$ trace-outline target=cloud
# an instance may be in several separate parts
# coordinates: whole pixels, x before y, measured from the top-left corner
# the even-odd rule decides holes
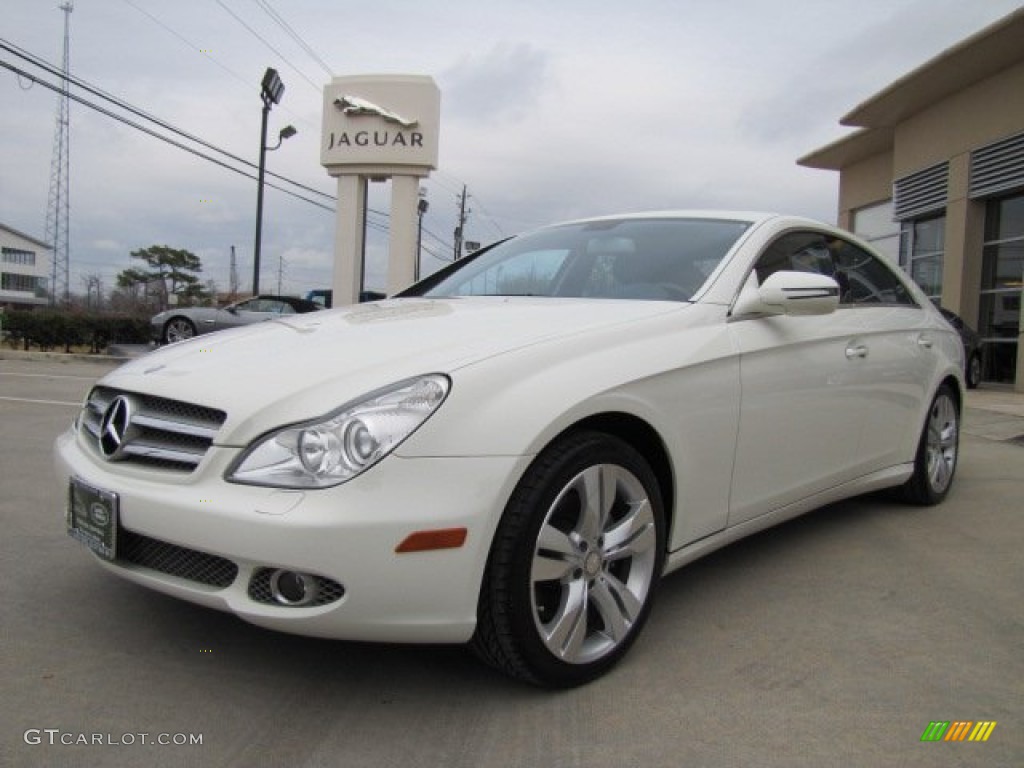
[[[517,123],[526,119],[544,91],[549,72],[549,54],[527,43],[499,42],[484,54],[464,54],[455,65],[438,77],[443,93],[443,113],[445,118],[492,125],[498,123]]]
[[[458,213],[456,199],[465,183],[471,196],[466,238],[484,242],[563,218],[648,208],[695,207],[773,208],[828,219],[835,217],[836,175],[796,167],[796,158],[846,132],[837,120],[857,103],[951,44],[1020,6],[1016,0],[964,3],[959,0],[826,0],[789,6],[760,0],[613,3],[603,0],[503,3],[456,0],[441,6],[385,0],[346,7],[342,15],[312,0],[294,0],[279,10],[317,52],[344,73],[405,72],[432,74],[442,90],[441,167],[424,183],[431,191],[424,243],[447,259]],[[292,122],[300,132],[267,158],[268,169],[334,193],[334,185],[319,164],[321,83],[329,78],[253,5],[249,22],[289,60],[271,51],[227,14],[208,2],[157,3],[139,0],[134,4],[83,4],[72,15],[72,66],[77,75],[246,159],[257,160],[261,103],[257,86],[266,66],[276,66],[287,84],[285,97],[270,114],[269,134]],[[205,273],[226,287],[232,244],[242,287],[251,282],[257,184],[73,104],[71,122],[72,270],[114,274],[128,265],[128,251],[160,242],[201,254]],[[0,74],[0,168],[0,221],[43,238],[56,95],[39,87],[23,90],[14,76]],[[283,287],[295,293],[330,283],[335,220],[331,212],[268,188],[264,206],[261,285],[274,285],[283,256]],[[6,0],[4,37],[58,62],[64,15],[36,0]],[[367,237],[367,284],[382,285],[388,236],[372,228]],[[387,211],[382,185],[371,185],[371,208]],[[331,200],[302,192],[330,208]],[[246,3],[227,0],[236,12]]]

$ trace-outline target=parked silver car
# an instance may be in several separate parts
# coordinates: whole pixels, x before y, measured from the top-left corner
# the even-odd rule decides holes
[[[207,307],[189,307],[173,308],[155,315],[151,320],[151,338],[158,343],[172,343],[191,338],[197,335],[263,321],[282,316],[316,311],[323,308],[320,304],[300,298],[268,295],[262,295],[240,301],[221,308]]]
[[[964,345],[965,370],[964,374],[967,387],[972,389],[977,387],[981,380],[982,374],[982,349],[984,344],[979,334],[964,322],[961,317],[949,310],[940,307],[940,312],[959,334]]]

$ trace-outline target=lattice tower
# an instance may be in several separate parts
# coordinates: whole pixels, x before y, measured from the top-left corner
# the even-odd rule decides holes
[[[69,168],[69,106],[68,87],[70,36],[70,15],[73,10],[73,1],[69,0],[58,7],[65,13],[63,47],[61,91],[59,95],[52,155],[45,232],[45,240],[53,246],[53,258],[50,287],[50,303],[55,304],[59,301],[68,302],[70,298],[69,283],[70,262],[69,253],[69,227],[70,213],[69,190],[70,183]]]

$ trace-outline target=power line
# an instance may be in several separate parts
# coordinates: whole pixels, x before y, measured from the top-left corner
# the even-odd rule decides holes
[[[170,132],[215,152],[235,162],[256,169],[256,164],[213,144],[158,117],[76,76],[68,75],[67,80],[75,86],[128,112],[150,122]],[[68,94],[69,98],[117,121],[226,169],[256,181],[256,176],[197,150],[106,109],[96,103],[77,95]],[[57,77],[63,77],[62,73],[46,60],[0,37],[0,48]],[[267,171],[268,175],[300,189],[315,194],[333,202],[337,201],[337,197],[273,172]],[[7,62],[0,61],[1,66],[28,80],[30,84],[37,83],[51,90],[59,91],[58,87]],[[389,230],[389,213],[370,208],[367,213],[383,218],[385,223],[367,221],[370,228],[386,234]],[[334,213],[334,209],[286,188],[267,182],[267,186]],[[425,227],[422,232],[446,249],[451,249],[454,245]],[[427,251],[436,258],[444,259],[431,251]],[[168,28],[174,35],[181,37]],[[131,0],[124,0],[131,5]]]
[[[108,110],[95,103],[76,95],[68,93],[67,97],[102,114],[171,145],[207,160],[221,167],[256,181],[257,177],[207,154],[199,151],[182,143]],[[44,87],[57,92],[61,92],[60,88],[16,67],[5,61],[0,60],[0,66],[25,77]],[[285,188],[270,182],[264,182],[270,187],[301,200],[333,213],[335,209]]]
[[[125,110],[246,166],[256,169],[256,164],[215,145],[115,96],[77,77],[68,75],[68,80],[76,86]],[[75,100],[151,135],[236,172],[241,172],[206,155],[193,150],[121,117],[79,97],[71,96]],[[0,37],[0,48],[25,60],[51,74],[60,76],[60,72],[45,60]],[[266,174],[299,188],[336,202],[338,197],[267,170]],[[52,89],[51,85],[19,69],[0,62],[4,66],[32,81]],[[268,186],[328,210],[334,210],[268,182]],[[390,218],[388,213],[370,208],[368,213],[380,216],[386,220]],[[378,231],[389,232],[388,225],[376,225]],[[257,177],[242,173],[253,180]]]
[[[211,143],[121,99],[75,76],[67,75],[66,79],[80,89],[111,103],[128,112],[155,124],[182,137],[201,145],[237,162],[255,169],[256,164]],[[36,66],[52,75],[64,77],[55,67],[44,59],[0,37],[0,48]],[[268,170],[267,174],[296,187],[334,201],[336,197]]]
[[[139,12],[146,16],[159,26],[189,47],[198,52],[203,52],[200,48],[148,11],[135,4],[132,0],[123,0],[129,5]],[[223,70],[237,79],[248,87],[252,86],[247,80],[240,75],[221,63],[214,56],[208,56],[210,60]]]
[[[148,11],[138,6],[131,0],[123,0],[129,5],[141,13],[192,50],[201,54],[221,69],[243,84],[248,90],[253,87],[248,80],[222,63],[208,51],[201,48],[165,23]],[[311,122],[285,105],[279,107],[289,113],[292,117],[308,126],[314,126]]]
[[[216,0],[217,3],[241,25],[260,41],[294,71],[314,88],[318,93],[322,93],[322,87],[316,84],[309,78],[266,40],[233,11],[221,0]]]
[[[329,77],[333,77],[333,71],[302,37],[298,34],[270,4],[267,0],[255,0],[257,3],[279,27],[285,31],[314,61],[316,61]]]

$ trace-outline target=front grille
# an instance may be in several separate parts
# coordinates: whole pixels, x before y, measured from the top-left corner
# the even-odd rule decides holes
[[[122,528],[118,532],[117,561],[137,565],[163,573],[214,587],[225,588],[233,583],[238,573],[238,566],[228,559],[154,539]]]
[[[262,568],[254,572],[249,585],[248,596],[255,602],[280,606],[285,605],[277,601],[273,596],[270,585],[271,578],[276,569]],[[336,601],[345,595],[345,588],[337,582],[325,577],[313,575],[316,585],[316,593],[314,599],[301,607],[313,607],[325,605]]]
[[[86,433],[97,450],[104,416],[108,408],[117,397],[124,397],[131,405],[130,424],[126,430],[120,452],[113,460],[140,464],[180,472],[191,472],[198,466],[227,417],[223,411],[155,396],[126,392],[106,387],[96,387],[91,392],[82,413],[80,429]]]

